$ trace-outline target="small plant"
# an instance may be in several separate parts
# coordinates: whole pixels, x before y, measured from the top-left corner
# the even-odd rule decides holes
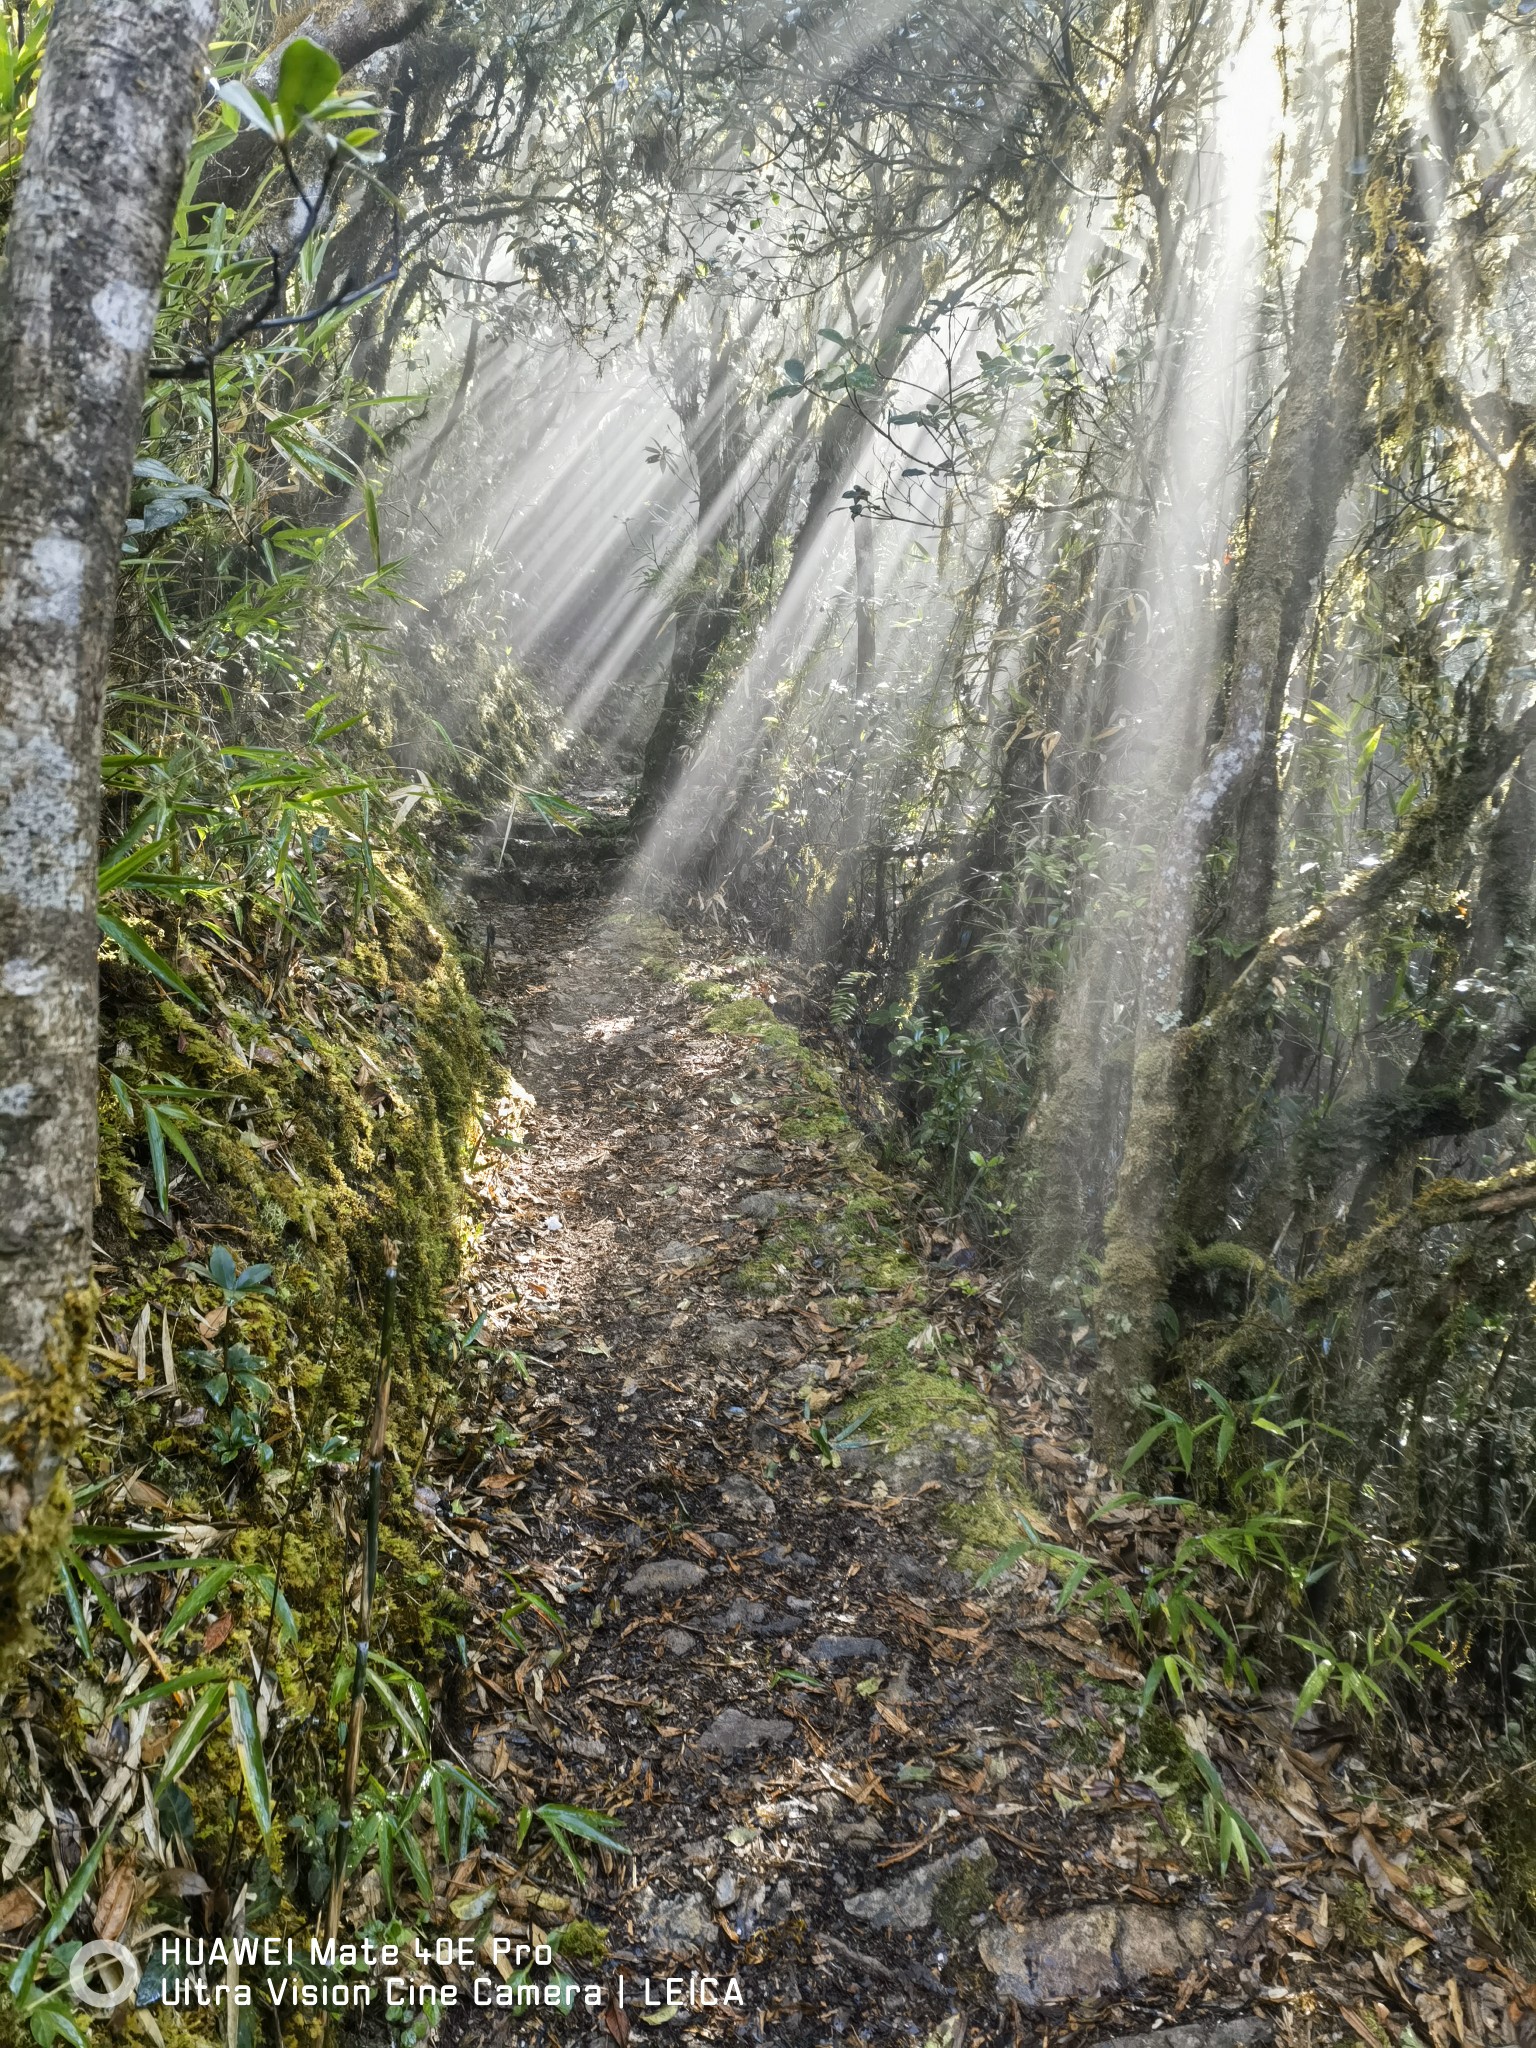
[[[210,1281],[219,1289],[226,1309],[232,1309],[247,1299],[271,1294],[269,1283],[274,1268],[266,1264],[255,1264],[239,1269],[227,1247],[220,1245],[214,1247],[206,1264],[193,1262],[188,1269],[192,1274]]]
[[[515,1835],[515,1847],[522,1849],[534,1824],[539,1824],[567,1862],[580,1885],[586,1884],[587,1871],[575,1844],[585,1842],[618,1857],[629,1853],[611,1831],[618,1825],[609,1815],[598,1810],[543,1803],[536,1807],[525,1806],[519,1810]]]
[[[170,1200],[168,1146],[182,1158],[200,1180],[203,1170],[187,1134],[208,1123],[199,1105],[218,1098],[218,1091],[196,1088],[167,1075],[140,1082],[132,1081],[114,1069],[107,1072],[108,1088],[133,1127],[142,1122],[158,1204],[162,1214],[168,1213]],[[109,934],[125,942],[128,936],[125,930]],[[125,944],[132,957],[139,955]],[[157,971],[151,962],[139,961]]]
[[[981,1042],[939,1020],[914,1011],[901,1025],[891,1043],[891,1063],[901,1081],[913,1092],[918,1112],[914,1142],[918,1151],[943,1169],[945,1201],[952,1214],[964,1200],[962,1159],[967,1135],[985,1098],[984,1084],[995,1058]]]
[[[1297,1720],[1331,1690],[1344,1708],[1359,1707],[1373,1718],[1388,1702],[1387,1677],[1412,1683],[1427,1663],[1450,1672],[1453,1664],[1432,1638],[1450,1608],[1448,1601],[1409,1621],[1395,1608],[1367,1631],[1355,1656],[1321,1638],[1319,1631],[1291,1632],[1276,1626],[1275,1615],[1305,1612],[1310,1590],[1334,1569],[1343,1543],[1358,1536],[1326,1487],[1320,1500],[1310,1469],[1314,1447],[1303,1420],[1274,1421],[1275,1390],[1249,1403],[1232,1403],[1204,1381],[1200,1383],[1213,1412],[1195,1422],[1163,1403],[1148,1402],[1154,1419],[1124,1460],[1126,1472],[1168,1448],[1188,1481],[1198,1474],[1221,1506],[1208,1508],[1186,1495],[1122,1491],[1097,1511],[1100,1516],[1129,1507],[1159,1510],[1176,1517],[1180,1531],[1171,1556],[1146,1565],[1134,1580],[1076,1548],[1045,1540],[1030,1528],[981,1575],[985,1584],[1026,1556],[1044,1563],[1059,1580],[1058,1612],[1073,1604],[1091,1608],[1107,1626],[1122,1625],[1149,1659],[1140,1704],[1143,1715],[1161,1691],[1181,1702],[1213,1681],[1259,1690],[1263,1661],[1284,1639],[1313,1660],[1294,1709]],[[1254,1439],[1276,1443],[1277,1455],[1253,1460]]]

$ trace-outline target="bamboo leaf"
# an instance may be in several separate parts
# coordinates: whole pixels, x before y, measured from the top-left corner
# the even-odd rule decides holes
[[[11,1973],[8,1987],[13,1998],[21,2000],[31,1986],[39,1958],[66,1927],[85,1898],[112,1834],[112,1827],[103,1828],[96,1841],[79,1866],[42,1931],[21,1955]]]
[[[210,1604],[244,1569],[238,1561],[222,1560],[207,1569],[181,1599],[161,1633],[160,1642],[166,1645],[197,1613]]]
[[[234,1679],[228,1686],[228,1702],[231,1737],[240,1764],[253,1814],[270,1854],[274,1817],[262,1743],[254,1706],[249,1691],[243,1682]]]
[[[135,963],[171,989],[184,996],[200,1011],[206,1007],[187,982],[144,940],[114,917],[98,909],[97,918],[99,929]]]
[[[215,1686],[199,1692],[196,1702],[179,1728],[163,1760],[157,1786],[157,1791],[174,1782],[190,1763],[203,1742],[212,1731],[225,1710],[226,1700]]]

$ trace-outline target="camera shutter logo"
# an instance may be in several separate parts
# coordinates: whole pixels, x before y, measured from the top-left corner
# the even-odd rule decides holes
[[[131,1949],[121,1942],[95,1940],[81,1945],[71,1962],[68,1979],[71,1994],[80,2003],[99,2011],[111,2011],[132,1999],[140,1982],[141,1968]],[[109,1961],[116,1963],[120,1980],[109,1988],[99,1988],[87,1981],[87,1972],[95,1966]]]

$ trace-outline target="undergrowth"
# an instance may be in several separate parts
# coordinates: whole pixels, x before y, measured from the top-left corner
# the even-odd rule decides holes
[[[272,167],[242,206],[185,201],[176,226],[131,513],[106,719],[101,878],[101,1066],[95,1311],[86,1420],[69,1472],[74,1504],[53,1596],[37,1615],[0,1732],[1,1926],[14,1947],[0,2023],[79,2048],[87,2020],[63,1988],[82,1931],[112,1940],[143,1928],[306,1934],[331,1882],[363,1532],[358,1468],[377,1390],[383,1274],[399,1269],[387,1456],[394,1475],[377,1525],[378,1581],[364,1691],[362,1770],[346,1868],[355,1918],[410,1928],[498,1809],[495,1797],[446,1754],[434,1724],[463,1613],[411,1497],[411,1479],[489,1354],[451,1310],[466,1228],[462,1192],[498,1055],[432,881],[431,845],[529,793],[518,779],[551,727],[534,691],[449,604],[401,635],[402,567],[384,557],[376,487],[337,452],[363,401],[345,375],[349,304],[322,303],[327,231],[312,192],[371,172],[379,110],[338,90],[335,61],[300,38],[269,100],[239,82],[242,46],[223,51],[224,104],[203,123],[190,182],[247,124],[273,139]],[[582,1845],[609,1841],[599,1816],[543,1805],[517,1823],[580,1870]],[[264,322],[274,261],[300,316]],[[174,365],[220,335],[207,373],[183,379]],[[422,714],[421,668],[434,671],[434,714]],[[166,2048],[190,2036],[160,2007]],[[288,253],[253,262],[265,238]]]

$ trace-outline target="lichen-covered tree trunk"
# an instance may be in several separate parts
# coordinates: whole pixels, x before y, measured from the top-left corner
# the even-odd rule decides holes
[[[48,1581],[61,1507],[58,1483],[75,1424],[90,1311],[97,1074],[96,884],[102,705],[126,508],[159,293],[216,6],[214,0],[59,0],[14,201],[0,282],[0,772],[0,1669],[24,1635],[29,1606]]]
[[[1184,1076],[1194,1049],[1180,1030],[1197,891],[1218,832],[1237,816],[1267,773],[1291,661],[1310,592],[1322,568],[1349,474],[1338,448],[1355,446],[1359,423],[1344,412],[1362,403],[1361,380],[1338,361],[1350,224],[1363,180],[1358,167],[1368,150],[1389,79],[1397,0],[1362,0],[1356,16],[1355,41],[1312,241],[1298,283],[1285,389],[1257,490],[1235,594],[1235,628],[1222,732],[1185,801],[1158,865],[1140,990],[1134,1079],[1124,1154],[1109,1218],[1099,1316],[1103,1366],[1097,1390],[1096,1421],[1106,1449],[1124,1436],[1136,1390],[1148,1377],[1157,1345],[1155,1317],[1165,1291],[1178,1196]],[[1261,831],[1248,849],[1268,873],[1268,843]],[[1252,895],[1239,875],[1233,893]]]

